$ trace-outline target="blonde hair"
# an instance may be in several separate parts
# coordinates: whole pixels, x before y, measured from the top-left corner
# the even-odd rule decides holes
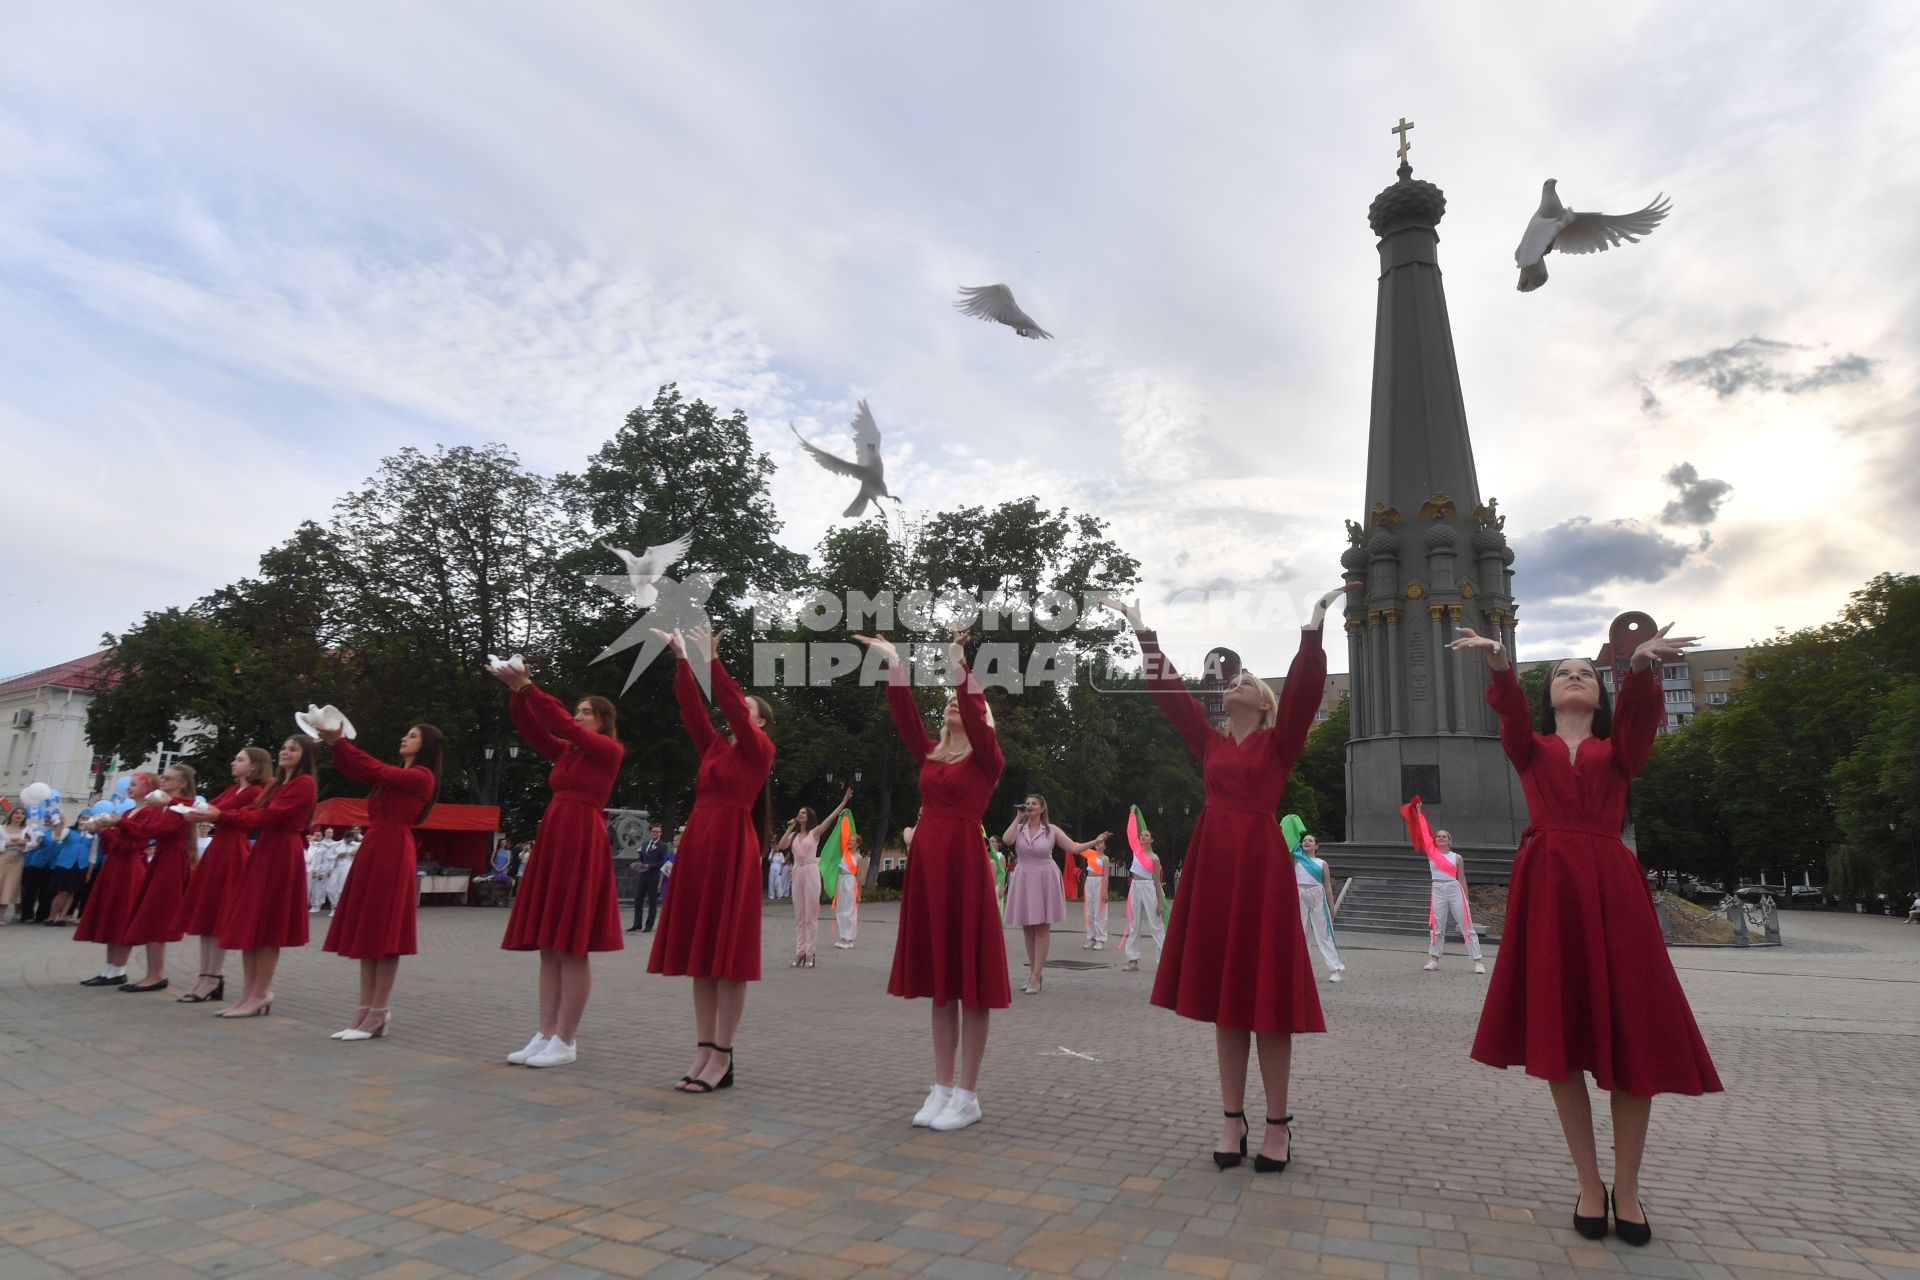
[[[943,708],[941,731],[932,753],[936,756],[947,756],[956,732],[946,719],[945,712],[957,703],[957,697],[950,697]],[[995,728],[995,720],[991,705],[982,697],[985,724],[990,728]],[[970,740],[968,749],[973,749]]]
[[[1226,687],[1229,691],[1237,685],[1246,682],[1251,682],[1259,688],[1263,701],[1263,709],[1260,725],[1262,729],[1271,729],[1276,725],[1278,712],[1277,697],[1271,686],[1248,670],[1244,668],[1228,682]]]

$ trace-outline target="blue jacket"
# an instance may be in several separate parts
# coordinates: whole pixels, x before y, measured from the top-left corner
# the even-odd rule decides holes
[[[95,837],[69,828],[58,845],[52,864],[56,869],[85,870],[91,863]]]
[[[45,830],[41,830],[39,842],[25,852],[23,866],[31,868],[48,868],[52,866],[58,845]]]

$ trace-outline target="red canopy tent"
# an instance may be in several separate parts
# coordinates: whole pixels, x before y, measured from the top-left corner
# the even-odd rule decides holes
[[[413,830],[419,856],[449,867],[484,874],[490,869],[489,862],[499,824],[499,807],[436,803],[424,822]],[[317,804],[311,826],[317,828],[333,827],[341,834],[354,825],[365,827],[369,821],[366,800],[358,798],[330,798]]]

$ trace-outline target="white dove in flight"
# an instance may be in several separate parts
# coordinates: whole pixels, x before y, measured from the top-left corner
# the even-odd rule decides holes
[[[1570,254],[1602,252],[1625,241],[1632,243],[1649,234],[1666,217],[1671,204],[1658,194],[1648,206],[1631,214],[1611,215],[1567,210],[1557,195],[1555,178],[1544,182],[1541,205],[1528,224],[1515,256],[1520,271],[1517,289],[1526,293],[1542,287],[1548,277],[1543,257],[1552,250]]]
[[[672,567],[686,556],[691,546],[691,535],[687,534],[671,542],[648,547],[641,556],[603,543],[604,548],[619,557],[624,564],[634,603],[641,609],[652,608],[657,598],[657,583]]]
[[[1019,336],[1031,339],[1050,339],[1054,336],[1042,328],[1018,306],[1009,288],[1003,284],[993,284],[987,286],[965,287],[960,288],[961,300],[955,303],[956,308],[970,316],[1012,327]]]
[[[805,439],[790,422],[790,428],[805,449],[820,466],[833,473],[859,479],[861,486],[857,496],[843,515],[850,518],[862,516],[869,502],[882,498],[901,501],[887,490],[880,450],[880,434],[866,401],[860,399],[856,415],[850,425],[855,447],[855,461],[849,461],[826,452]]]

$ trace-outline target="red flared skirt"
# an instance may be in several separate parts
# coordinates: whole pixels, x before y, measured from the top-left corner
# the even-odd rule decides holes
[[[144,861],[139,857],[108,856],[96,869],[73,940],[111,945],[127,945],[133,942],[129,929],[142,882],[146,873]]]
[[[1568,830],[1535,831],[1516,855],[1499,952],[1471,1054],[1475,1060],[1498,1067],[1522,1066],[1529,1074],[1551,1080],[1591,1071],[1600,1088],[1638,1095],[1719,1092],[1722,1087],[1669,957],[1645,877],[1634,855],[1617,838]]]
[[[747,808],[697,800],[675,853],[669,891],[663,901],[648,962],[648,972],[670,976],[711,977],[734,981],[753,981],[761,979],[760,835]]]
[[[904,998],[931,998],[937,1006],[957,1002],[966,1008],[1006,1008],[1012,1003],[1006,949],[992,869],[977,819],[927,814],[923,809],[905,874],[900,920],[888,992]]]
[[[232,950],[305,946],[309,939],[307,879],[304,843],[297,833],[268,831],[256,841],[223,908],[216,933],[221,947]]]
[[[1323,1033],[1325,1025],[1303,933],[1293,862],[1273,814],[1209,803],[1203,810],[1188,847],[1152,993],[1151,1002],[1189,1018],[1259,1034]]]
[[[376,959],[417,953],[416,915],[419,892],[416,851],[410,829],[376,823],[367,831],[347,877],[322,948],[351,959]]]
[[[182,909],[186,899],[190,872],[186,848],[176,848],[168,852],[157,853],[148,865],[127,926],[128,940],[136,945],[179,941],[184,936],[181,926]]]
[[[180,912],[178,927],[183,935],[218,937],[218,918],[242,873],[250,847],[245,833],[231,828],[216,828],[207,848],[192,871]]]
[[[575,954],[620,950],[624,947],[610,846],[601,809],[582,800],[556,796],[545,810],[526,869],[517,891],[501,946],[510,950],[556,950]]]

